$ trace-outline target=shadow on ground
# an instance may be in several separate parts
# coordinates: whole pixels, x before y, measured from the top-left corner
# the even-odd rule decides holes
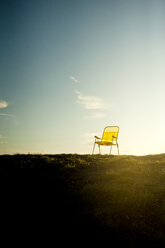
[[[1,197],[1,227],[3,231],[2,236],[6,237],[6,243],[11,240],[22,245],[27,244],[31,244],[60,245],[67,244],[76,247],[82,245],[91,245],[98,244],[103,247],[105,243],[112,247],[164,247],[165,243],[165,169],[165,154],[141,157],[131,156],[84,155],[70,154],[62,154],[60,155],[4,155],[0,156],[0,175]]]

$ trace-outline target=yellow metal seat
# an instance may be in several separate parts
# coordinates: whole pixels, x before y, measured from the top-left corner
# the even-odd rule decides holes
[[[110,146],[110,153],[111,155],[112,147],[113,146],[117,146],[118,152],[118,156],[119,154],[119,147],[117,139],[118,140],[119,127],[117,126],[107,126],[106,128],[105,126],[103,133],[102,138],[100,138],[97,136],[95,136],[94,147],[93,145],[93,150],[92,154],[94,154],[95,146],[95,144],[97,144],[99,148],[99,152],[101,155],[100,146]]]

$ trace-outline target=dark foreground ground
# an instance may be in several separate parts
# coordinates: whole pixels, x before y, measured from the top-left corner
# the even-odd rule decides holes
[[[53,246],[58,247],[71,245],[75,247],[86,246],[90,246],[94,247],[97,243],[101,247],[122,247],[165,247],[165,154],[139,157],[133,156],[82,155],[72,154],[63,154],[59,155],[0,155],[0,183],[1,193],[0,197],[1,211],[1,233],[0,237],[4,239],[6,246],[10,241],[14,245],[28,246],[41,245],[45,247]]]

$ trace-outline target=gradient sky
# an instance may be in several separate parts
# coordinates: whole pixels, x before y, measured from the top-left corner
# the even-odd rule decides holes
[[[0,148],[0,153],[54,153],[92,153],[94,135],[101,136],[104,127],[110,125],[116,125],[120,126],[119,141],[120,153],[137,155],[161,153],[165,153],[165,96],[165,14],[165,1],[155,0],[70,0],[19,0],[11,1],[5,0],[0,2]]]

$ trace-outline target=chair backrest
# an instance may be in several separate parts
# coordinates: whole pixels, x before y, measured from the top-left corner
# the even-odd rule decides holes
[[[113,138],[113,136],[118,137],[119,127],[117,126],[107,126],[106,128],[105,126],[102,137],[102,141],[110,141],[110,142],[118,140],[115,138]]]

